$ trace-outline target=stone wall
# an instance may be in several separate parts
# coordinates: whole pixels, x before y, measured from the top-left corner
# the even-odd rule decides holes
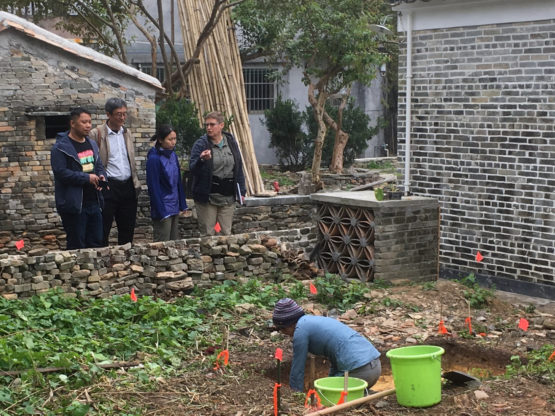
[[[419,31],[413,33],[413,87],[411,155],[411,191],[416,194],[438,198],[442,211],[440,254],[442,275],[473,273],[551,286],[555,285],[555,89],[553,84],[555,69],[554,20],[542,21]],[[404,159],[405,145],[405,107],[406,39],[401,39],[399,101],[400,153]],[[486,258],[480,263],[474,259],[478,250]]]
[[[54,142],[54,133],[47,137],[46,128],[50,117],[68,115],[71,108],[83,106],[93,113],[93,126],[105,121],[104,104],[108,97],[121,97],[129,104],[127,126],[135,133],[139,171],[143,184],[146,154],[150,146],[150,137],[154,134],[155,116],[154,96],[156,92],[155,87],[106,66],[76,56],[24,35],[19,32],[6,30],[0,37],[0,144],[2,151],[0,157],[0,252],[15,252],[14,242],[23,239],[27,248],[40,247],[55,249],[65,246],[65,237],[61,225],[61,221],[55,209],[53,179],[50,164],[50,150]],[[148,198],[143,191],[142,203],[148,203]]]
[[[129,293],[133,287],[138,295],[149,295],[167,298],[178,296],[197,287],[207,287],[222,281],[253,277],[275,279],[290,271],[290,266],[284,258],[297,255],[301,243],[306,242],[307,235],[295,230],[279,233],[254,233],[212,238],[181,240],[144,244],[129,244],[98,249],[87,249],[68,251],[49,251],[45,249],[35,249],[24,255],[0,254],[0,294],[7,299],[25,298],[56,288],[69,294],[93,297],[107,297]],[[287,243],[279,240],[286,235]]]

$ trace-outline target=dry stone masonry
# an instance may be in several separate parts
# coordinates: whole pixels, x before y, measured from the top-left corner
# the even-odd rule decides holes
[[[87,249],[68,251],[49,251],[45,249],[36,249],[24,255],[0,254],[0,294],[7,299],[26,298],[53,289],[59,289],[72,296],[107,297],[129,293],[134,287],[137,294],[156,296],[167,298],[177,296],[196,287],[208,287],[226,280],[256,277],[269,280],[276,279],[290,271],[288,262],[284,260],[284,254],[300,250],[297,243],[307,238],[299,233],[291,232],[287,235],[292,242],[286,243],[280,242],[281,234],[257,233],[244,234],[226,237],[216,237],[145,244],[129,244],[98,249]]]

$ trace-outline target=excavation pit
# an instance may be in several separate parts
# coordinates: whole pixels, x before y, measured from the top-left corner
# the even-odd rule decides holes
[[[459,371],[482,380],[505,374],[506,367],[510,362],[511,352],[501,349],[472,344],[463,340],[437,338],[427,340],[426,344],[444,347],[445,353],[441,356],[442,372]],[[307,358],[305,369],[305,391],[312,387],[314,379],[329,377],[329,361],[322,357],[314,356],[314,372],[311,368],[311,358]],[[378,382],[370,388],[375,391],[380,391],[394,388],[390,362],[383,350],[380,358],[382,366],[382,374]],[[292,361],[285,359],[281,364],[281,383],[285,385],[289,383],[289,377]],[[275,381],[277,380],[277,369],[275,365],[263,369],[264,374],[269,378]],[[446,383],[446,387],[451,387],[450,383]]]

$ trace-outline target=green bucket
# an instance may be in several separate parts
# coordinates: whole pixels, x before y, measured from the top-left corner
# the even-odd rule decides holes
[[[326,406],[335,406],[339,400],[344,389],[344,377],[327,377],[314,380],[314,387],[321,399],[322,404]],[[366,381],[358,378],[350,377],[349,376],[347,390],[348,394],[345,398],[345,402],[364,397],[364,392],[368,385]]]
[[[438,346],[424,345],[418,346],[410,346],[393,349],[387,352],[386,356],[390,359],[397,400],[400,405],[408,407],[427,407],[441,402],[441,355],[444,354],[444,349]]]

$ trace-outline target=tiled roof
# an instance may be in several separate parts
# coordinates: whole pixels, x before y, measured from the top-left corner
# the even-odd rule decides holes
[[[46,30],[24,19],[9,13],[0,11],[0,32],[10,28],[22,32],[28,36],[46,43],[82,58],[104,65],[108,66],[116,70],[138,79],[153,86],[158,89],[163,89],[159,80],[132,67],[123,63],[116,59],[107,56],[88,47],[83,46],[71,40],[66,39],[60,36]]]

